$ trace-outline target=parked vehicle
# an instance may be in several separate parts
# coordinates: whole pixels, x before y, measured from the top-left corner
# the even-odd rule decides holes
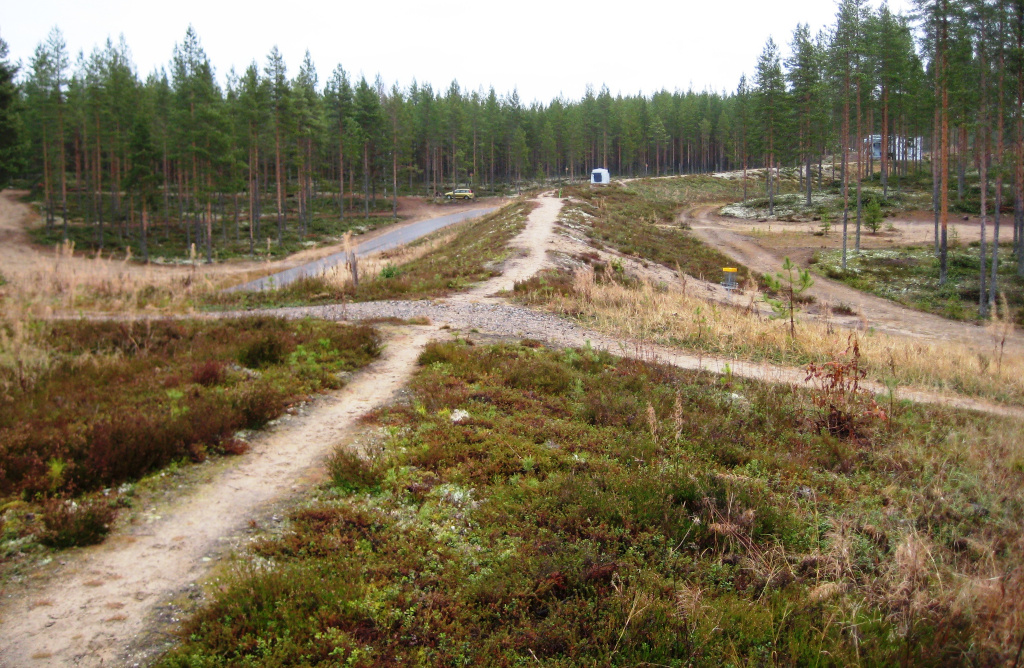
[[[475,195],[472,189],[454,189],[456,190],[445,193],[444,197],[449,200],[453,199],[458,200],[475,200]]]

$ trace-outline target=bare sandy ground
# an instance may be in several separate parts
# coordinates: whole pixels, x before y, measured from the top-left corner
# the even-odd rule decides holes
[[[976,346],[980,349],[990,349],[993,345],[992,336],[986,329],[972,324],[950,320],[931,314],[904,307],[894,302],[859,291],[816,274],[814,284],[808,292],[819,302],[848,305],[859,313],[859,317],[833,317],[838,324],[855,327],[866,325],[880,331],[901,336],[938,341],[954,340]],[[693,231],[701,240],[737,261],[760,273],[774,273],[780,269],[785,256],[763,246],[761,238],[742,233],[743,225],[730,219],[715,215],[716,204],[692,208],[683,214],[682,221],[688,223]],[[1007,350],[1024,351],[1024,336],[1015,331],[1007,341]],[[749,232],[751,225],[746,220],[745,230]]]

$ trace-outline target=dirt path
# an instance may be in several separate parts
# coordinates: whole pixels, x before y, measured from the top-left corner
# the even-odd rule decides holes
[[[383,357],[356,375],[347,388],[321,398],[304,416],[282,420],[279,426],[254,438],[252,450],[214,478],[149,517],[152,521],[134,525],[99,546],[66,555],[67,564],[56,571],[45,585],[4,602],[0,616],[0,666],[126,665],[140,658],[129,654],[131,643],[152,628],[157,607],[208,573],[215,560],[229,550],[225,539],[242,531],[259,510],[309,485],[307,478],[334,446],[352,433],[356,420],[368,410],[388,400],[411,377],[419,350],[438,333],[432,327],[400,330],[389,339]]]
[[[510,248],[521,250],[523,256],[506,261],[501,275],[491,279],[470,290],[451,297],[448,301],[456,303],[471,301],[494,301],[492,294],[503,291],[511,291],[516,282],[526,280],[541,270],[553,265],[546,254],[552,241],[555,224],[562,206],[556,192],[548,192],[541,195],[536,201],[538,205],[529,215],[524,229],[510,244]]]
[[[992,347],[992,336],[983,328],[975,325],[946,319],[938,316],[904,307],[894,302],[859,291],[816,274],[815,283],[808,292],[820,303],[848,305],[862,316],[833,316],[834,321],[842,325],[856,327],[859,322],[880,331],[901,336],[941,341],[953,340],[987,349]],[[760,273],[774,273],[780,269],[784,258],[760,245],[751,237],[735,231],[735,226],[715,215],[716,205],[694,207],[683,214],[682,220],[688,223],[696,236],[724,254]],[[1016,333],[1007,343],[1007,348],[1024,353],[1024,337]]]
[[[568,320],[552,314],[495,300],[470,302],[421,300],[413,301],[365,302],[346,305],[330,305],[276,309],[263,314],[295,318],[313,317],[347,322],[390,317],[406,319],[425,318],[435,325],[446,326],[454,330],[501,336],[507,338],[529,338],[557,346],[584,347],[588,345],[617,355],[669,364],[684,369],[709,371],[718,374],[730,373],[737,377],[807,387],[806,370],[802,367],[791,367],[690,353],[675,348],[611,336],[581,327]],[[911,401],[969,409],[996,415],[1024,418],[1024,409],[975,399],[925,390],[899,387],[897,391],[897,398]],[[865,382],[860,385],[873,393],[884,393],[888,390],[881,383]]]

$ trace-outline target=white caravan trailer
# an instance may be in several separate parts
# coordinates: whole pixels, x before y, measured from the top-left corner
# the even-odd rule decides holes
[[[909,137],[895,136],[890,139],[888,147],[891,158],[898,160],[903,159],[904,149],[906,150],[906,158],[909,160],[914,160],[920,157],[922,153],[923,138],[919,137]],[[881,135],[870,135],[864,142],[868,145],[872,156],[876,160],[881,158]]]
[[[592,171],[591,176],[591,185],[608,185],[610,182],[610,174],[608,170],[603,168],[597,168]]]

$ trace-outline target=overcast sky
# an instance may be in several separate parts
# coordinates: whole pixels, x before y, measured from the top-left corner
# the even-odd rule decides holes
[[[72,57],[124,34],[141,78],[169,62],[174,45],[181,42],[189,24],[194,26],[221,82],[233,65],[240,74],[254,58],[262,69],[268,51],[276,43],[294,76],[306,50],[310,50],[322,83],[338,63],[357,78],[361,73],[371,80],[379,73],[387,84],[406,86],[414,79],[445,90],[454,79],[465,89],[494,86],[499,95],[517,88],[523,102],[581,97],[587,85],[607,85],[614,95],[692,89],[734,90],[741,73],[750,74],[769,34],[787,51],[794,25],[807,22],[813,32],[833,23],[836,6],[831,0],[712,0],[563,2],[559,0],[519,0],[513,3],[388,0],[331,3],[195,0],[156,3],[133,0],[34,0],[8,3],[0,16],[0,37],[9,43],[11,59],[27,65],[35,48],[55,25],[63,32]],[[909,12],[911,0],[888,0],[893,12]]]

